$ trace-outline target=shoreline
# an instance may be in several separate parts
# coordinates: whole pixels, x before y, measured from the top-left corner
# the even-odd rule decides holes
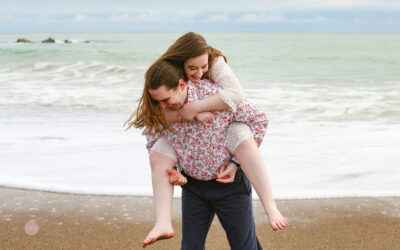
[[[8,239],[0,242],[0,249],[52,249],[56,248],[71,249],[93,248],[112,249],[141,249],[141,243],[154,224],[153,211],[153,198],[141,196],[121,196],[72,194],[0,187],[0,238]],[[344,198],[276,200],[278,207],[289,223],[286,229],[275,232],[267,225],[265,213],[259,200],[253,201],[257,232],[260,242],[264,249],[313,249],[317,248],[326,249],[400,249],[400,243],[397,238],[400,233],[400,197],[349,197]],[[175,231],[175,238],[168,240],[164,240],[151,245],[146,249],[179,249],[181,236],[180,214],[180,198],[175,198],[173,202],[173,223]],[[207,249],[230,249],[225,233],[217,219],[215,219],[207,238]]]
[[[152,195],[128,194],[115,194],[97,193],[81,192],[55,191],[52,190],[21,187],[12,186],[0,185],[0,189],[11,189],[25,191],[30,191],[51,193],[58,194],[66,195],[89,196],[93,196],[116,197],[136,197],[138,198],[143,197],[147,197],[152,198]],[[340,199],[353,198],[357,199],[368,198],[400,198],[400,194],[385,194],[380,194],[358,195],[345,195],[339,196],[335,195],[329,196],[330,195],[322,196],[324,195],[316,196],[305,196],[293,197],[287,196],[289,197],[273,198],[277,201],[285,201],[308,200],[313,200],[336,199]],[[259,197],[254,197],[256,194],[253,188],[253,201],[259,201]],[[180,197],[175,197],[175,195],[173,199],[180,199]]]

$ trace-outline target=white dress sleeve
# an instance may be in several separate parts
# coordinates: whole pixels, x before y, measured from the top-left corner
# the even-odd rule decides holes
[[[146,136],[147,141],[146,148],[147,148],[149,153],[153,150],[158,152],[168,157],[174,161],[177,162],[177,155],[175,149],[170,144],[166,138],[164,130],[160,131],[162,132],[155,133],[151,133],[147,135]]]
[[[210,71],[210,76],[211,80],[215,82],[221,89],[218,93],[220,97],[223,101],[229,105],[230,109],[234,112],[236,112],[236,108],[239,104],[243,102],[244,96],[239,80],[225,61],[223,57],[219,56],[215,61]]]
[[[166,137],[167,136],[162,136],[156,141],[151,149],[152,150],[156,151],[168,157],[176,163],[177,163],[178,159],[177,154],[175,150],[172,146],[168,141]]]

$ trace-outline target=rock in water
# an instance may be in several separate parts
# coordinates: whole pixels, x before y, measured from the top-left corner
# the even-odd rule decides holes
[[[17,41],[17,43],[30,43],[31,41],[27,39],[23,38],[18,38]]]
[[[48,39],[42,41],[42,43],[55,43],[55,40],[53,38],[49,37]]]

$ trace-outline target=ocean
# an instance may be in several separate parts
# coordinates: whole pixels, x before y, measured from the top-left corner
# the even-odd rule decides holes
[[[221,33],[201,33],[211,45],[224,53],[229,64],[240,80],[247,98],[261,107],[269,117],[268,132],[260,148],[271,180],[274,196],[279,199],[368,196],[400,196],[400,33]],[[63,192],[116,195],[152,195],[151,174],[144,138],[138,129],[125,130],[123,124],[135,109],[144,83],[144,72],[183,32],[170,33],[102,33],[0,34],[0,186]],[[56,39],[56,44],[40,43],[49,37]],[[28,38],[32,43],[16,43],[17,38]],[[180,197],[180,187],[175,187],[175,196]],[[63,43],[67,39],[72,43]]]

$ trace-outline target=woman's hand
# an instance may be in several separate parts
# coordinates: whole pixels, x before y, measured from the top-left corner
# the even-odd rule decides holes
[[[183,121],[192,121],[200,111],[199,108],[199,107],[195,102],[191,103],[188,103],[186,104],[180,109],[178,114]]]
[[[227,166],[222,167],[219,174],[217,174],[218,179],[217,177],[216,181],[223,183],[230,183],[234,181],[235,175],[238,168],[234,163],[230,162]]]
[[[210,112],[202,112],[196,115],[196,120],[203,123],[207,123],[211,122],[215,120],[215,115]]]

